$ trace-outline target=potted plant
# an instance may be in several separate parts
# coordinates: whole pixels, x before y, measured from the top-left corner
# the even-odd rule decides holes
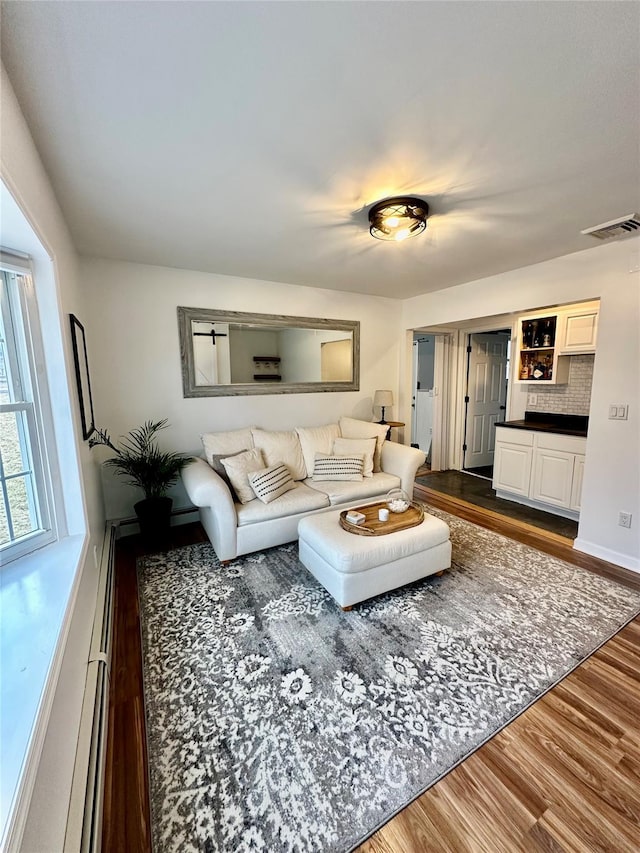
[[[161,451],[157,445],[156,439],[158,432],[168,426],[167,418],[159,421],[148,421],[142,426],[132,430],[115,446],[107,430],[97,429],[88,441],[91,448],[102,445],[108,447],[115,455],[105,461],[106,465],[113,468],[121,476],[126,477],[129,484],[140,487],[144,492],[145,497],[133,506],[139,521],[141,534],[146,540],[151,541],[167,534],[169,528],[172,503],[172,499],[166,495],[167,489],[177,481],[180,472],[190,457],[178,453]]]

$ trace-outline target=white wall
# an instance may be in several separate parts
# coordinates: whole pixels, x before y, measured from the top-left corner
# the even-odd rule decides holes
[[[594,369],[585,475],[577,548],[623,566],[640,571],[640,412],[640,344],[640,276],[638,272],[640,239],[635,238],[597,247],[510,272],[403,301],[403,329],[451,323],[510,312],[526,313],[533,309],[597,298],[601,298],[597,351]],[[407,367],[411,362],[405,353],[401,382],[402,404],[405,415],[409,414],[411,377]],[[629,419],[625,421],[608,421],[608,406],[613,402],[629,404]],[[634,513],[632,529],[618,526],[618,512],[622,510]]]
[[[283,381],[290,382],[322,381],[322,358],[321,343],[350,339],[352,334],[342,331],[296,329],[283,330],[279,335],[280,345],[280,353],[282,357],[282,373]]]
[[[81,259],[81,277],[90,294],[91,309],[86,326],[92,349],[92,381],[97,422],[116,436],[150,419],[167,417],[172,427],[163,435],[164,446],[187,452],[201,452],[200,433],[257,425],[271,430],[333,422],[343,415],[372,420],[372,396],[377,388],[388,388],[397,393],[401,304],[395,300],[199,272],[93,259]],[[198,398],[183,398],[176,308],[180,306],[361,321],[361,354],[360,391]],[[113,483],[109,488],[107,514],[130,515],[135,496],[131,488]]]
[[[62,849],[83,694],[90,636],[94,613],[97,579],[92,556],[93,546],[101,548],[104,532],[104,516],[98,470],[80,433],[68,320],[70,311],[83,320],[87,314],[87,305],[77,272],[77,257],[64,220],[3,66],[2,71],[1,143],[2,179],[49,256],[43,255],[38,246],[14,245],[21,237],[19,225],[12,212],[13,203],[3,205],[2,233],[5,246],[35,253],[34,276],[38,293],[38,282],[51,278],[52,288],[45,288],[46,301],[39,303],[39,310],[43,320],[46,350],[57,354],[56,369],[50,376],[53,410],[65,501],[70,510],[68,518],[69,533],[82,534],[88,527],[87,559],[75,578],[67,625],[69,631],[60,673],[53,674],[57,681],[49,725],[39,764],[24,837],[24,849],[31,851]],[[82,488],[73,475],[80,465]],[[62,360],[66,371],[61,380],[59,367]],[[89,360],[94,355],[89,341]]]

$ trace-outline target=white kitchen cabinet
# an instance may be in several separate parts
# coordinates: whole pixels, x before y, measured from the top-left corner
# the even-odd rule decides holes
[[[570,507],[573,479],[574,455],[566,452],[546,449],[536,450],[532,479],[528,496],[535,500],[561,507]]]
[[[598,303],[590,303],[578,309],[574,308],[564,312],[560,319],[560,327],[558,345],[559,354],[569,355],[595,353],[596,349],[599,308]]]
[[[558,344],[562,331],[562,317],[558,312],[553,313],[541,313],[520,317],[518,323],[516,371],[514,378],[515,383],[534,383],[542,385],[568,384],[569,360],[559,356]]]
[[[574,462],[573,481],[570,508],[575,511],[579,511],[581,507],[581,496],[583,481],[585,458],[583,455],[575,455]]]
[[[533,449],[522,445],[505,442],[496,443],[494,462],[494,473],[493,488],[524,496],[528,496],[531,471]]]
[[[580,506],[586,438],[539,431],[497,427],[496,434],[493,486],[498,496],[571,518],[577,518]]]

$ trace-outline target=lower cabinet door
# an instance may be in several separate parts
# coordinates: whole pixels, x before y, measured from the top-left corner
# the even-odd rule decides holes
[[[537,449],[534,457],[533,474],[530,497],[535,500],[562,507],[570,507],[572,496],[573,473],[575,454],[559,451]]]
[[[497,442],[495,449],[493,487],[495,489],[509,492],[527,497],[529,493],[529,487],[531,472],[531,465],[533,452],[532,448],[516,444]]]
[[[581,496],[583,481],[584,466],[585,462],[585,457],[577,454],[574,458],[573,479],[570,508],[579,511],[581,507]]]

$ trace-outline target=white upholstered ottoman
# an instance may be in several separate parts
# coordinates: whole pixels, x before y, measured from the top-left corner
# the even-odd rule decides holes
[[[449,568],[451,564],[451,547],[448,524],[426,513],[421,525],[381,536],[362,536],[345,531],[339,524],[339,510],[304,517],[298,524],[299,544],[299,557],[302,563],[331,594],[344,610],[356,603]]]

